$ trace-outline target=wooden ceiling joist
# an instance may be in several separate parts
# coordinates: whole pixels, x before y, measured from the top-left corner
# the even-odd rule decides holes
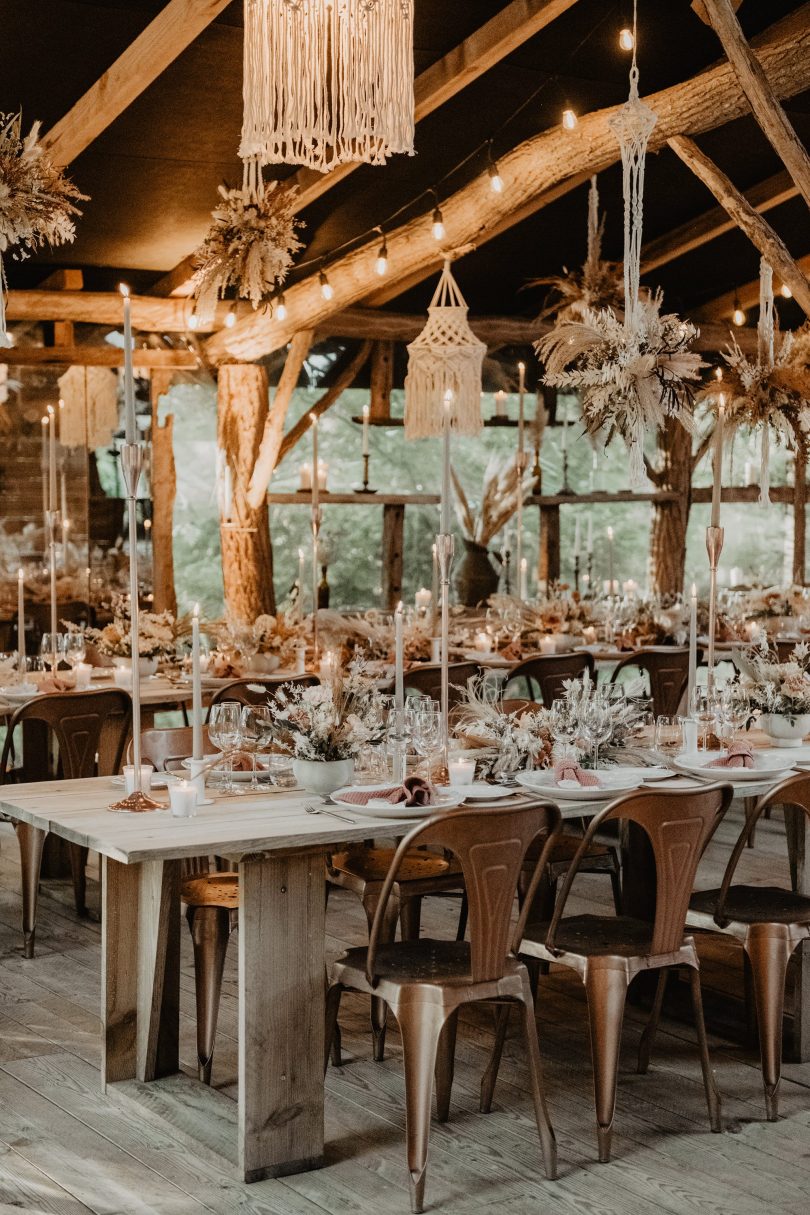
[[[0,348],[0,364],[15,366],[34,366],[39,365],[124,367],[124,350],[111,346],[79,346],[69,347],[15,346],[8,348]],[[190,350],[141,348],[134,350],[133,358],[134,368],[197,369],[200,365],[200,358]]]
[[[760,287],[758,278],[746,283],[711,300],[692,311],[691,316],[703,326],[704,321],[718,321],[724,317],[729,323],[736,306],[746,310],[757,307],[759,300]],[[795,259],[796,264],[802,273],[810,278],[810,254]],[[732,327],[736,339],[750,331],[743,328]]]
[[[415,122],[419,122],[455,96],[574,5],[578,0],[512,0],[505,7],[456,47],[417,77],[414,84]],[[338,166],[327,173],[301,168],[286,183],[297,189],[296,212],[300,212],[356,170],[360,164],[352,162]],[[153,286],[152,293],[162,296],[187,296],[191,294],[190,280],[194,267],[192,253]]]
[[[44,136],[43,141],[56,165],[67,165],[91,144],[174,60],[227,5],[231,0],[171,0],[102,76]]]
[[[708,243],[734,229],[736,225],[721,205],[711,209],[671,231],[650,241],[642,248],[641,263],[642,274],[647,274]],[[749,189],[743,195],[755,211],[763,213],[793,198],[798,194],[798,190],[787,171],[783,171]]]
[[[57,291],[36,289],[27,291],[11,291],[7,298],[7,317],[9,321],[65,321],[108,325],[120,328],[123,323],[122,300],[120,294],[112,292]],[[135,330],[172,333],[188,331],[192,307],[185,299],[162,299],[138,295],[132,297],[132,323]],[[227,303],[218,304],[214,317],[205,330],[214,331],[223,327],[227,313],[234,307]],[[238,316],[250,310],[250,306],[246,304],[234,310]]]
[[[442,202],[447,251],[479,242],[500,219],[564,180],[585,172],[592,172],[618,159],[618,149],[608,121],[617,106],[584,115],[573,132],[556,127],[531,138],[499,158],[499,170],[505,186],[503,194],[495,195],[480,176]],[[212,361],[255,360],[285,345],[302,322],[319,327],[331,316],[372,295],[380,287],[374,265],[377,237],[372,237],[328,267],[333,296],[329,302],[322,297],[317,273],[308,275],[286,291],[288,318],[283,322],[268,314],[257,314],[210,338],[205,348]],[[674,135],[710,130],[745,114],[748,104],[729,63],[720,63],[691,79],[646,98],[659,117],[649,145],[653,152]],[[764,33],[758,41],[758,54],[773,87],[780,96],[792,95],[810,86],[810,4],[806,4]],[[419,217],[386,234],[391,278],[399,281],[421,268],[436,265],[436,244],[425,215]]]

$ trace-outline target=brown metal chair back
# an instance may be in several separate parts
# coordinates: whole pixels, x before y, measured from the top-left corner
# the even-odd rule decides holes
[[[507,688],[521,678],[527,682],[529,695],[532,699],[541,701],[546,708],[550,708],[554,700],[563,696],[565,692],[564,684],[568,681],[582,677],[586,672],[595,680],[595,662],[593,657],[587,650],[575,653],[535,656],[516,665],[508,675]]]
[[[510,935],[511,913],[525,854],[539,835],[548,835],[537,862],[540,871],[545,865],[547,854],[559,831],[562,816],[557,807],[549,803],[522,808],[458,809],[436,815],[421,823],[400,841],[383,884],[370,935],[366,972],[369,983],[374,984],[376,955],[384,929],[386,908],[400,868],[410,850],[417,846],[434,846],[454,855],[461,865],[468,899],[472,983],[495,981],[503,976],[508,952],[514,945]]]
[[[648,954],[655,956],[676,952],[682,945],[685,921],[697,867],[706,847],[732,800],[733,788],[728,784],[718,784],[699,789],[677,790],[639,790],[617,799],[592,819],[567,874],[549,926],[546,945],[551,950],[571,887],[581,863],[597,832],[609,821],[622,821],[634,824],[644,832],[652,849],[656,880],[655,911]]]
[[[721,927],[729,921],[725,913],[725,905],[738,863],[755,830],[758,819],[771,806],[793,806],[800,810],[810,819],[810,772],[801,772],[784,780],[759,799],[750,814],[748,814],[729,858],[721,885],[714,918]]]
[[[541,711],[544,706],[538,702],[528,699],[513,698],[500,701],[498,707],[505,714],[516,714],[521,715],[525,713],[531,713]]]
[[[189,727],[178,727],[180,728],[148,729],[141,732],[141,749],[142,761],[153,765],[156,772],[166,771],[170,764],[188,758],[193,752],[193,729]],[[204,749],[208,741],[207,727],[203,726],[203,741]],[[131,758],[131,742],[127,753]]]
[[[403,682],[405,693],[409,691],[429,697],[439,703],[441,696],[441,664],[423,664],[405,673]],[[469,680],[477,677],[480,673],[480,666],[474,662],[450,663],[448,667],[449,683],[449,705],[457,704],[461,698],[461,689],[465,689]]]
[[[236,680],[217,690],[212,697],[211,706],[226,701],[236,701],[244,706],[261,705],[267,703],[268,699],[273,699],[280,688],[290,685],[313,686],[319,684],[319,679],[314,675],[303,674],[284,677],[270,677]]]
[[[64,779],[76,779],[118,773],[131,717],[131,698],[122,688],[96,691],[52,693],[36,698],[20,706],[9,720],[0,768],[0,782],[5,778],[15,728],[22,723],[40,722],[52,732],[57,741],[61,771]],[[30,766],[26,755],[26,770]]]
[[[611,682],[616,683],[621,672],[629,668],[637,668],[648,675],[654,714],[672,716],[677,714],[688,680],[689,652],[688,647],[679,648],[668,646],[642,648],[620,660],[613,672]]]

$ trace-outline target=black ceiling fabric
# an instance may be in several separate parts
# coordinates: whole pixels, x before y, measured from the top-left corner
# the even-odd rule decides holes
[[[20,263],[6,260],[10,287],[33,287],[58,266],[81,266],[87,289],[110,289],[124,276],[136,290],[146,290],[193,249],[205,233],[220,181],[238,184],[241,174],[237,153],[241,120],[242,4],[234,1],[76,160],[69,170],[78,187],[89,196],[74,244]],[[415,157],[393,157],[385,167],[362,166],[303,212],[305,247],[298,260],[324,257],[400,212],[398,221],[431,211],[430,188],[445,197],[488,168],[487,140],[496,158],[524,139],[558,123],[566,104],[582,114],[626,99],[630,56],[618,47],[618,31],[629,22],[633,4],[617,0],[579,0],[569,10],[417,126]],[[0,0],[0,111],[22,107],[26,124],[40,118],[45,128],[57,121],[163,8],[163,0]],[[585,253],[586,187],[581,186],[460,260],[456,274],[474,313],[535,315],[543,299],[526,281],[581,264]],[[643,96],[685,80],[723,57],[719,42],[684,0],[638,0],[640,90]],[[652,273],[646,281],[664,288],[666,306],[683,312],[757,277],[758,253],[737,229]],[[709,192],[668,149],[648,157],[644,241],[669,231],[715,205]],[[415,58],[417,73],[434,63],[506,5],[507,0],[415,0]],[[699,143],[743,190],[777,172],[782,166],[751,116],[699,137]],[[621,172],[615,165],[599,176],[600,193],[607,216],[604,255],[619,259],[622,246]],[[810,252],[806,205],[796,198],[767,215],[796,257]],[[804,0],[744,0],[738,13],[747,37],[752,37],[801,5]],[[800,138],[810,139],[810,93],[785,102]],[[426,281],[391,302],[391,309],[423,311],[433,286]]]

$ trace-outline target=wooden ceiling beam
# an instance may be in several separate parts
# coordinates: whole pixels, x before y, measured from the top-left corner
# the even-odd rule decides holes
[[[70,321],[76,323],[102,324],[121,327],[123,323],[121,295],[115,292],[97,292],[45,290],[39,289],[23,291],[12,290],[7,297],[7,317],[9,321]],[[191,306],[185,299],[163,299],[139,295],[132,297],[132,323],[134,329],[151,332],[188,332]],[[233,309],[237,317],[251,311],[249,303],[235,307],[227,303],[218,304],[213,320],[199,331],[214,331],[224,326],[227,313]]]
[[[481,242],[504,217],[568,178],[595,170],[618,159],[617,142],[607,122],[619,106],[584,115],[573,132],[557,126],[538,134],[498,158],[505,189],[499,196],[493,193],[485,176],[479,176],[442,202],[447,252]],[[285,345],[302,324],[318,328],[329,317],[373,295],[380,285],[374,266],[377,237],[373,237],[327,266],[333,299],[323,300],[317,274],[309,274],[285,291],[289,317],[283,322],[266,313],[254,315],[207,340],[206,353],[212,361],[255,360]],[[659,117],[648,146],[654,152],[675,134],[702,132],[724,124],[746,113],[747,103],[729,63],[721,63],[686,81],[646,98]],[[810,86],[810,4],[806,4],[767,30],[758,41],[758,53],[776,90],[782,95],[792,95]],[[427,218],[422,215],[387,233],[389,266],[394,282],[436,264],[437,250]]]
[[[80,346],[68,347],[17,346],[8,348],[0,348],[0,364],[15,366],[36,366],[41,365],[122,367],[124,363],[124,350],[111,346]],[[200,359],[193,351],[150,348],[136,348],[133,353],[134,368],[150,368],[197,369],[202,365]]]
[[[227,5],[231,0],[171,0],[101,77],[42,138],[55,164],[63,166],[74,160],[153,82]]]
[[[757,308],[759,300],[759,279],[757,278],[719,296],[707,302],[691,312],[692,318],[699,322],[719,320],[724,317],[730,325],[732,315],[737,304],[744,310]],[[804,275],[810,276],[810,254],[795,259],[796,265]],[[732,331],[736,337],[751,331],[733,326]]]
[[[414,83],[415,121],[419,122],[455,96],[574,5],[578,0],[512,0],[505,7],[461,43],[419,75]],[[286,181],[286,185],[297,189],[295,212],[299,213],[360,167],[358,162],[339,165],[326,174],[302,167]],[[162,296],[191,294],[190,278],[195,267],[192,253],[153,286],[152,293]]]
[[[642,248],[641,261],[641,273],[647,274],[658,268],[675,260],[734,229],[736,225],[722,206],[714,207],[682,225],[650,241]],[[744,193],[745,198],[754,210],[763,213],[793,198],[798,194],[798,190],[787,171],[783,171],[756,185]]]

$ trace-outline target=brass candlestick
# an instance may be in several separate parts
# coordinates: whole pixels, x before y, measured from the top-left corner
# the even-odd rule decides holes
[[[714,695],[715,689],[715,652],[717,573],[719,558],[722,552],[724,539],[724,528],[717,526],[708,526],[706,532],[706,546],[709,559],[710,576],[709,593],[708,650],[707,660],[708,666],[707,692],[710,697]]]
[[[449,616],[450,578],[454,553],[454,537],[450,534],[436,534],[437,555],[439,566],[441,594],[441,741],[442,761],[445,771],[449,775]]]
[[[363,482],[362,487],[355,492],[361,493],[372,494],[377,493],[376,489],[370,488],[369,479],[370,454],[366,453],[362,455],[363,465]]]
[[[130,608],[132,728],[132,753],[134,769],[134,787],[132,793],[107,807],[112,811],[136,813],[166,809],[163,805],[143,792],[141,786],[141,718],[139,656],[139,594],[136,502],[138,485],[144,461],[144,449],[140,443],[125,443],[120,450],[121,465],[127,498],[129,544]]]

